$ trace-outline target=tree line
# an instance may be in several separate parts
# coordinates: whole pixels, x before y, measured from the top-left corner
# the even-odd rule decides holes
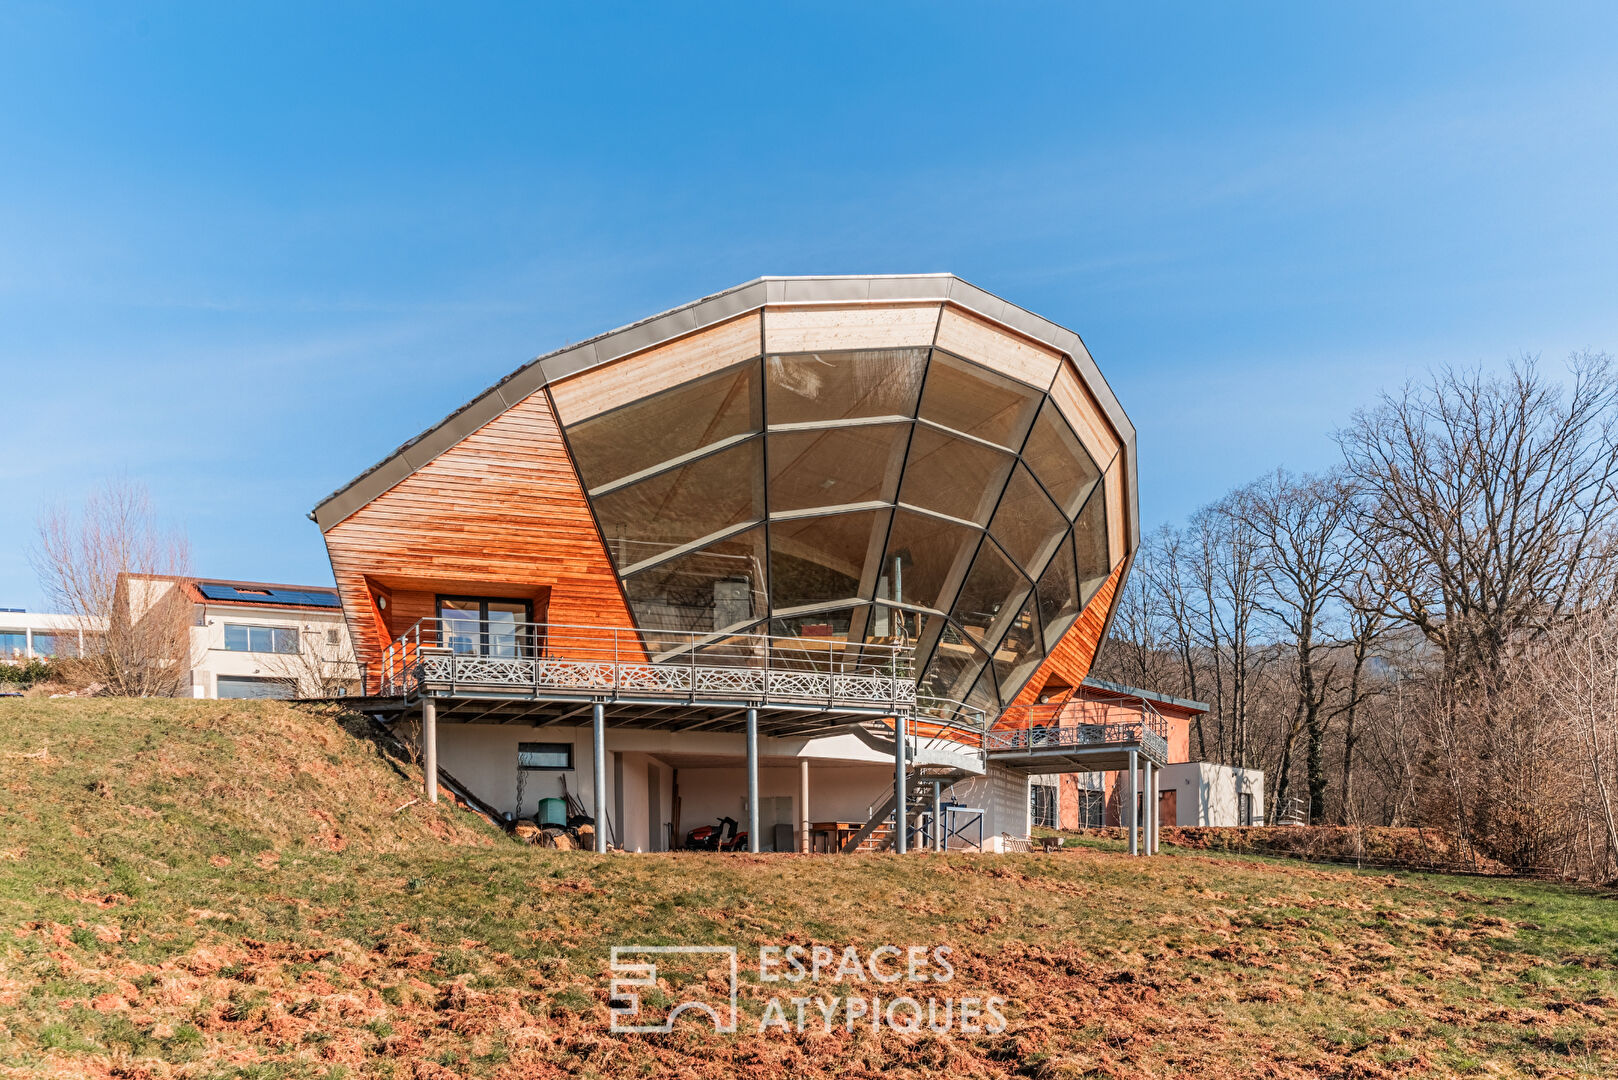
[[[1143,538],[1095,674],[1192,698],[1211,706],[1190,730],[1194,758],[1266,770],[1267,821],[1440,828],[1455,835],[1463,850],[1521,867],[1544,867],[1606,880],[1618,875],[1618,601],[1618,375],[1609,356],[1584,353],[1554,375],[1528,358],[1495,375],[1478,368],[1443,368],[1360,409],[1335,435],[1341,461],[1323,474],[1269,473]]]

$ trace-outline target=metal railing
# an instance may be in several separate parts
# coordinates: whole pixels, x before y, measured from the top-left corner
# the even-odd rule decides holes
[[[1057,750],[1115,744],[1137,744],[1158,762],[1167,762],[1168,721],[1145,699],[1121,697],[1117,699],[1076,698],[1068,702],[1010,707],[1002,713],[995,729],[984,733],[982,747],[985,752]],[[1119,718],[1119,712],[1135,714],[1126,718]]]
[[[913,712],[917,707],[916,687],[908,647],[813,637],[784,637],[752,633],[709,633],[531,623],[496,624],[467,620],[425,618],[387,646],[379,667],[379,692],[388,696],[420,693],[424,687],[447,691],[507,692],[519,696],[635,697],[698,700],[772,700],[828,706]]]

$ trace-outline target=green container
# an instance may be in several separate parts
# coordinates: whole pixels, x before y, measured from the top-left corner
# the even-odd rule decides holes
[[[564,799],[557,797],[543,798],[539,801],[537,815],[538,823],[542,826],[554,825],[566,827],[566,804]]]

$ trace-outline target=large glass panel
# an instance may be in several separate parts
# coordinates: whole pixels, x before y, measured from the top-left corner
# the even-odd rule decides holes
[[[461,655],[476,655],[479,651],[481,628],[481,603],[475,600],[440,599],[438,607],[438,617],[440,621],[440,644]]]
[[[1051,562],[1038,582],[1037,587],[1040,620],[1043,626],[1045,647],[1048,652],[1072,624],[1080,612],[1071,536],[1063,540]]]
[[[65,639],[65,635],[59,635],[55,633],[35,631],[32,635],[32,648],[35,656],[53,658],[61,653],[61,640]],[[267,649],[263,651],[271,651]]]
[[[1075,523],[1073,534],[1079,586],[1079,600],[1081,608],[1088,603],[1108,577],[1110,572],[1106,524],[1105,483],[1097,485]]]
[[[624,579],[624,590],[641,628],[647,631],[648,645],[654,653],[677,647],[685,640],[679,637],[660,637],[655,630],[705,634],[744,626],[763,616],[765,607],[764,579],[765,547],[762,526],[683,555]]]
[[[984,722],[992,724],[1000,713],[1000,700],[996,694],[993,665],[985,667],[979,679],[965,696],[964,704],[970,707],[982,711]],[[1003,695],[1004,699],[1009,700],[1009,695]]]
[[[874,559],[886,533],[890,511],[884,509],[770,522],[771,572],[771,608],[776,611],[807,605],[866,598],[874,587],[875,571]]]
[[[989,529],[1001,546],[1025,572],[1032,576],[1040,572],[1068,528],[1066,519],[1045,494],[1026,467],[1019,464],[1013,472]]]
[[[568,442],[586,488],[592,490],[725,439],[760,429],[761,407],[757,360],[667,390],[568,427]]]
[[[1012,700],[1044,657],[1035,598],[1031,596],[1011,621],[993,656],[998,685],[1005,700]]]
[[[886,548],[876,599],[942,610],[950,599],[942,594],[958,580],[958,564],[969,557],[981,534],[977,530],[902,509],[895,510],[892,528]]]
[[[21,659],[25,657],[27,648],[27,636],[25,631],[0,631],[0,658],[7,659]]]
[[[925,348],[774,355],[765,357],[769,425],[821,422],[873,416],[913,416],[927,356]]]
[[[768,434],[769,482],[769,507],[772,513],[873,501],[892,502],[897,487],[911,424],[896,423],[774,433]]]
[[[941,425],[1015,450],[1019,449],[1044,395],[1039,391],[967,361],[935,350],[927,374],[919,415]]]
[[[1022,451],[1023,459],[1069,519],[1076,514],[1100,478],[1099,470],[1053,401],[1047,400],[1038,416]]]
[[[488,601],[487,606],[487,619],[485,629],[485,655],[502,658],[513,658],[519,656],[519,639],[525,629],[520,625],[527,620],[527,605],[520,603],[497,601]]]
[[[772,657],[790,668],[825,670],[841,667],[859,658],[858,642],[851,649],[848,639],[856,609],[841,609],[772,619],[769,633],[779,640],[771,641]]]
[[[982,524],[988,521],[1015,459],[1009,454],[943,433],[918,423],[912,437],[899,496],[901,502]]]
[[[988,656],[955,625],[946,623],[923,677],[918,680],[918,693],[924,697],[939,698],[958,702],[966,699],[988,662]]]
[[[921,650],[933,648],[939,623],[943,621],[943,616],[925,614],[878,604],[871,607],[865,628],[864,639],[868,645],[879,647],[867,649],[865,655],[867,662],[888,658],[894,655],[908,656],[913,666],[920,657]],[[890,646],[902,650],[896,655],[885,648]]]
[[[742,444],[696,460],[593,499],[593,505],[605,539],[620,571],[657,557],[670,550],[764,516],[762,438],[754,438]]]
[[[974,640],[986,648],[996,643],[1019,608],[1030,589],[1030,584],[990,539],[985,539],[978,551],[950,616]]]

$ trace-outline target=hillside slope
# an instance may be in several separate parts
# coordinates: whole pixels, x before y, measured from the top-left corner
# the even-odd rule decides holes
[[[161,1077],[737,1076],[1196,1077],[1618,1076],[1618,908],[1609,895],[1526,882],[1379,874],[1201,852],[1134,861],[1105,845],[1049,855],[849,856],[599,855],[518,848],[468,813],[414,803],[416,774],[390,760],[350,717],[272,703],[64,701],[0,703],[0,1076]],[[862,1024],[801,1031],[758,1031],[772,987],[744,959],[739,1035],[686,1026],[667,1036],[613,1036],[607,1002],[611,946],[636,943],[854,947],[947,945],[956,952],[954,992],[1004,996],[1009,1027],[1002,1034],[874,1031]],[[850,986],[816,986],[793,993],[848,994]]]
[[[170,864],[217,857],[285,856],[353,848],[380,854],[416,850],[425,844],[488,844],[497,834],[477,818],[445,805],[409,804],[419,793],[419,770],[392,756],[391,746],[374,738],[364,719],[343,711],[307,709],[276,701],[68,700],[0,701],[0,745],[6,752],[0,814],[0,849],[81,854],[98,863],[152,860]],[[24,859],[21,866],[52,865],[53,859]]]

